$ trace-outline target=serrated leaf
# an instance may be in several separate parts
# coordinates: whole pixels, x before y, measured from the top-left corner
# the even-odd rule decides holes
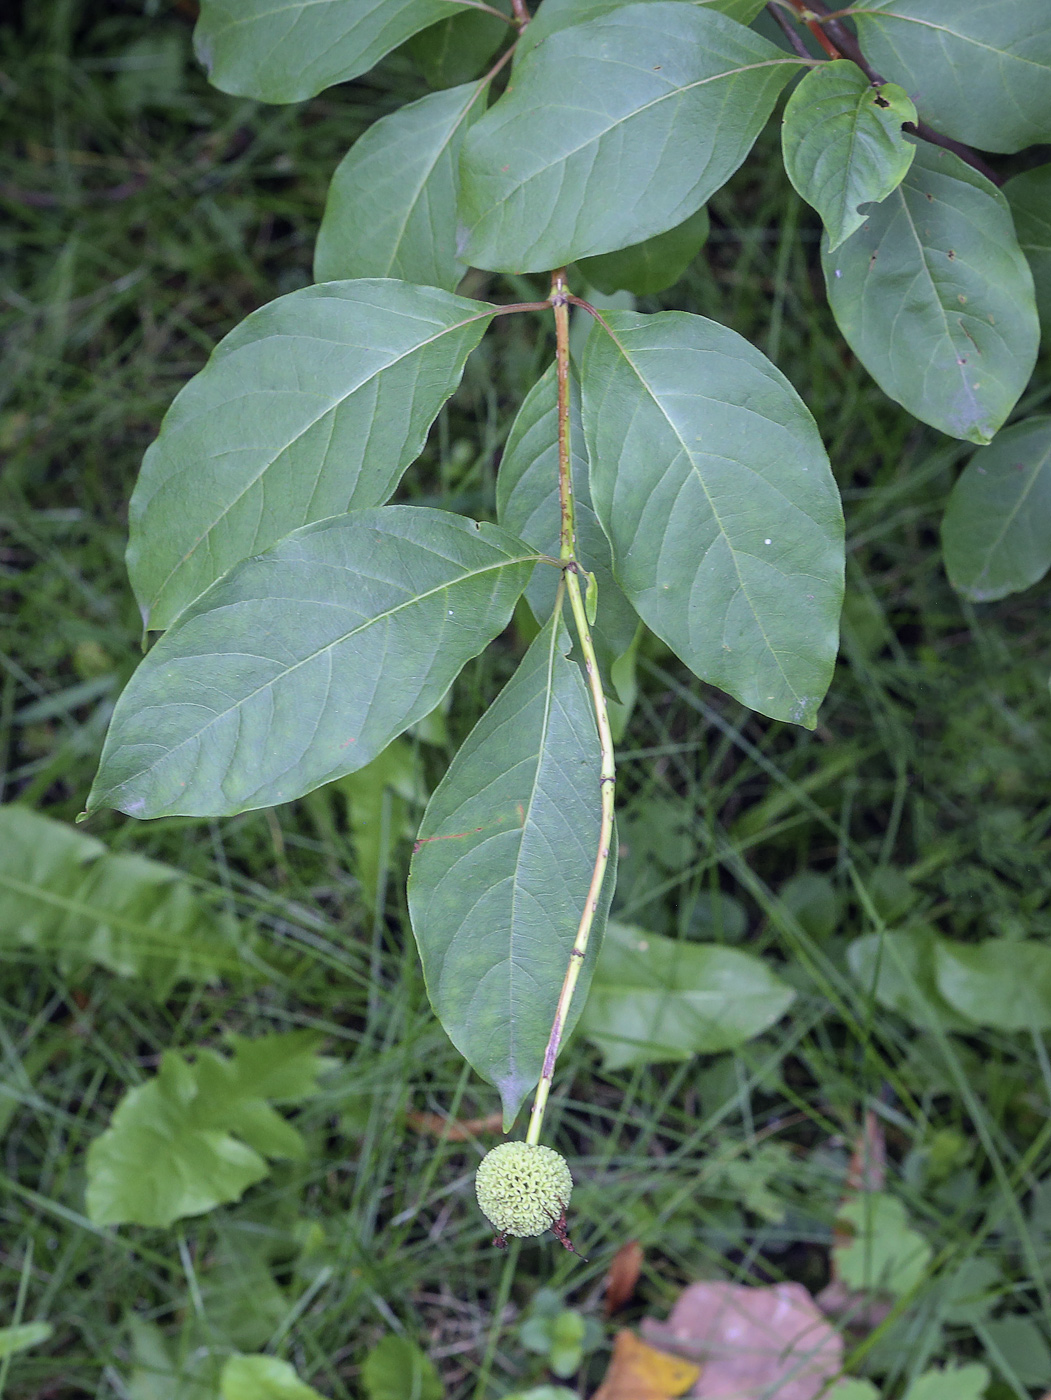
[[[157,996],[165,996],[178,980],[204,981],[241,968],[236,921],[211,909],[176,868],[133,854],[110,854],[101,841],[20,805],[0,806],[0,949],[9,959],[22,949],[53,960],[66,975],[78,973],[86,966],[98,965],[120,976],[146,978]]]
[[[320,1393],[299,1379],[295,1369],[288,1363],[271,1355],[233,1355],[224,1364],[220,1380],[220,1400],[324,1400]]]
[[[1034,143],[1051,140],[1051,33],[1046,0],[1012,0],[1008,5],[982,0],[886,0],[855,0],[850,9],[864,56],[882,76],[915,93],[920,115],[944,134],[983,150],[1013,152]]]
[[[892,83],[876,88],[853,62],[842,60],[820,65],[805,76],[789,98],[783,118],[782,146],[786,170],[795,189],[821,216],[833,250],[863,224],[866,216],[859,206],[884,200],[900,183],[914,158],[915,146],[904,138],[902,124],[917,121],[916,107],[903,89]]]
[[[650,0],[561,31],[556,42],[537,45],[519,65],[507,92],[468,133],[462,149],[461,217],[465,228],[463,257],[477,267],[504,271],[539,271],[634,244],[674,227],[700,208],[744,160],[778,95],[800,64],[768,41],[710,9],[670,0]]]
[[[412,1341],[389,1333],[367,1355],[362,1367],[362,1379],[367,1400],[442,1400],[444,1388],[432,1362]]]
[[[664,938],[638,928],[610,922],[581,1021],[581,1031],[601,1050],[605,1069],[691,1059],[694,1055],[733,1049],[769,1028],[784,1014],[796,994],[757,957],[725,946]]]
[[[1051,163],[1021,173],[1005,183],[1003,192],[1010,206],[1020,246],[1028,261],[1033,274],[1038,309],[1045,340],[1051,335]]]
[[[432,89],[444,89],[477,79],[503,42],[515,36],[515,29],[495,15],[478,9],[467,8],[414,35],[407,43],[406,49]],[[511,9],[509,0],[496,0],[495,8],[510,16]]]
[[[51,1324],[39,1321],[0,1327],[0,1359],[13,1355],[46,1342],[52,1336],[53,1328]]]
[[[512,426],[500,464],[497,482],[497,516],[502,526],[547,556],[559,558],[560,522],[557,427],[557,381],[553,364],[528,393]],[[612,576],[609,543],[596,518],[592,504],[580,407],[580,389],[575,374],[570,377],[570,423],[571,475],[574,497],[577,558],[584,568],[598,577],[598,609],[592,634],[600,664],[607,676],[614,662],[632,645],[639,618]],[[536,618],[542,625],[550,616],[555,604],[559,570],[548,563],[538,563],[525,595]]]
[[[115,1110],[109,1127],[92,1144],[87,1154],[87,1213],[99,1225],[129,1223],[166,1227],[182,1217],[203,1213],[222,1203],[239,1199],[248,1187],[268,1175],[267,1158],[300,1158],[306,1150],[301,1135],[270,1106],[269,1099],[296,1103],[316,1092],[318,1075],[330,1064],[316,1054],[320,1036],[312,1032],[293,1031],[254,1042],[232,1035],[233,1059],[200,1049],[192,1065],[178,1050],[165,1051],[157,1077],[127,1092]]]
[[[463,666],[505,627],[535,562],[535,554],[501,529],[428,508],[389,506],[330,518],[292,533],[267,553],[240,563],[188,608],[146,656],[116,705],[87,810],[106,804],[140,818],[170,814],[227,815],[292,799],[370,762],[407,726],[431,712]]]
[[[920,419],[954,437],[985,444],[1002,425],[1027,383],[1035,362],[1039,337],[1031,274],[1018,244],[1006,199],[989,181],[950,151],[918,141],[914,161],[898,190],[869,211],[865,224],[832,254],[823,244],[822,259],[830,304],[843,336],[884,391]]]
[[[565,658],[569,638],[559,618],[552,618],[535,640],[511,680],[465,741],[427,807],[412,860],[409,882],[409,910],[431,1002],[449,1037],[480,1075],[500,1090],[507,1125],[540,1075],[545,1048],[596,859],[600,829],[600,748],[588,694],[579,668]],[[605,908],[597,914],[570,1021],[576,1020],[600,944]]]
[[[974,453],[951,491],[942,524],[942,542],[946,569],[952,586],[974,602],[992,601],[1024,589],[1041,579],[1051,566],[1051,416],[1037,416],[1015,424],[998,433],[991,444]]]
[[[938,941],[935,952],[935,970],[939,992],[952,1007],[972,1023],[1007,1031],[1044,1030],[1051,1028],[1051,947],[1032,940],[1017,941],[995,938],[976,944],[962,944],[943,939]]]
[[[468,83],[409,103],[371,125],[338,165],[329,187],[314,257],[314,275],[317,282],[356,278],[394,278],[453,291],[467,268],[455,257],[460,147],[469,124],[484,112],[486,84]]]
[[[448,0],[300,0],[202,0],[200,17],[194,32],[194,48],[212,83],[224,92],[272,103],[290,103],[310,98],[328,86],[348,80],[368,71],[385,55],[423,28],[463,11],[465,5]]]
[[[627,248],[580,261],[579,266],[589,283],[608,296],[621,289],[640,296],[655,294],[675,284],[697,256],[708,237],[709,219],[707,209],[703,207],[682,223],[664,233]]]
[[[439,290],[392,280],[368,279],[311,286],[280,298],[251,315],[220,342],[206,366],[179,392],[147,454],[130,503],[129,573],[147,628],[163,629],[229,567],[264,550],[297,527],[344,511],[383,504],[422,448],[432,421],[459,383],[465,361],[491,321],[491,308]]]
[[[722,688],[762,713],[811,727],[834,668],[843,582],[843,527],[839,496],[815,423],[790,384],[763,355],[732,330],[697,316],[672,311],[648,316],[627,312],[606,312],[610,335],[598,326],[589,337],[582,370],[583,415],[596,513],[612,546],[614,576],[643,619],[699,677]]]
[[[905,1207],[897,1197],[878,1192],[867,1192],[843,1203],[838,1213],[836,1222],[845,1222],[855,1231],[849,1242],[834,1244],[833,1255],[837,1277],[850,1288],[859,1291],[878,1291],[904,1297],[922,1280],[933,1255],[931,1247],[923,1237],[909,1225]]]
[[[539,43],[554,33],[606,15],[636,0],[544,0],[518,41],[514,62],[519,63]],[[695,5],[716,11],[744,25],[749,25],[763,8],[764,0],[691,0]]]

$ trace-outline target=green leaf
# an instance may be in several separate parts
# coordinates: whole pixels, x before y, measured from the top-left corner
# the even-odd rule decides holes
[[[634,244],[674,227],[700,208],[743,162],[780,92],[800,64],[775,46],[717,12],[672,0],[653,0],[620,8],[603,17],[560,32],[557,42],[537,45],[519,66],[506,93],[466,135],[462,155],[461,217],[466,229],[465,259],[484,269],[536,272]]]
[[[99,1225],[127,1223],[165,1227],[182,1217],[200,1214],[222,1203],[237,1200],[249,1186],[269,1175],[268,1158],[301,1158],[307,1149],[301,1136],[267,1101],[298,1102],[316,1092],[318,1075],[332,1064],[317,1055],[318,1034],[295,1031],[251,1041],[231,1034],[232,1060],[207,1049],[198,1050],[193,1065],[176,1049],[165,1052],[156,1078],[127,1092],[114,1111],[110,1126],[92,1144],[87,1154],[87,1213]]]
[[[133,1315],[128,1320],[134,1365],[128,1387],[128,1400],[216,1400],[218,1360],[206,1347],[198,1347],[188,1356],[181,1355],[183,1349],[170,1345],[158,1325]]]
[[[707,209],[703,207],[679,225],[642,242],[615,252],[581,260],[579,265],[588,282],[608,296],[621,289],[640,295],[656,294],[675,284],[697,256],[708,237],[709,221]]]
[[[866,996],[873,996],[880,1005],[901,1015],[922,1029],[940,1026],[946,1029],[967,1029],[971,1025],[956,1013],[939,992],[935,971],[936,950],[940,941],[928,926],[919,926],[912,929],[865,935],[852,941],[847,950],[848,967]]]
[[[886,394],[924,421],[954,437],[985,444],[1002,425],[1028,381],[1035,363],[1039,334],[1030,271],[1018,244],[1006,199],[989,181],[950,151],[918,141],[914,161],[898,190],[870,211],[864,225],[832,254],[823,244],[822,257],[830,304],[844,337]]]
[[[931,1247],[921,1235],[910,1227],[904,1205],[897,1197],[878,1192],[867,1192],[841,1205],[836,1223],[844,1222],[854,1228],[854,1234],[848,1243],[835,1244],[833,1250],[836,1271],[839,1278],[849,1288],[861,1291],[879,1291],[901,1296],[910,1292],[923,1278],[933,1254]]]
[[[440,89],[451,87],[477,79],[503,42],[516,34],[514,28],[494,15],[478,9],[467,8],[414,35],[407,43],[407,51],[431,88]],[[496,0],[496,8],[509,15],[511,9],[509,0]]]
[[[870,1381],[854,1378],[846,1378],[838,1382],[830,1393],[830,1400],[880,1400],[880,1395],[876,1388]]]
[[[952,586],[975,602],[991,601],[1025,589],[1043,577],[1051,566],[1051,416],[1037,416],[1015,424],[998,434],[990,445],[975,452],[951,491],[942,525],[942,540],[946,569]]]
[[[430,713],[464,665],[506,627],[536,556],[499,528],[427,508],[388,506],[330,518],[290,534],[267,553],[240,563],[185,612],[145,657],[116,706],[87,808],[109,805],[140,818],[172,814],[226,815],[293,799],[371,761],[408,725]]]
[[[14,803],[0,808],[0,953],[9,959],[24,949],[54,961],[66,976],[78,974],[87,966],[96,965],[120,976],[145,978],[159,997],[166,996],[176,982],[208,980],[243,968],[237,923],[228,915],[215,911],[201,898],[179,870],[134,854],[110,854],[99,840]]]
[[[1012,0],[1008,5],[982,0],[888,0],[855,0],[851,10],[864,56],[884,78],[900,84],[910,93],[916,93],[920,115],[945,135],[987,151],[1014,152],[1034,143],[1051,140],[1051,35],[1046,0]]]
[[[544,0],[518,41],[514,62],[519,63],[542,40],[557,32],[609,14],[635,0]],[[763,8],[765,0],[691,0],[696,7],[704,6],[725,15],[743,25],[750,25]]]
[[[1029,263],[1034,279],[1038,309],[1046,341],[1051,335],[1051,163],[1015,176],[1002,187],[1010,206],[1020,246]]]
[[[775,1024],[793,1002],[796,994],[757,957],[724,946],[669,939],[629,926],[610,922],[581,1023],[582,1032],[601,1049],[605,1069],[691,1059],[692,1055],[733,1049]]]
[[[607,311],[608,334],[598,326],[588,339],[582,374],[583,410],[595,510],[612,546],[614,576],[643,619],[695,673],[768,716],[812,726],[833,671],[843,584],[843,526],[839,497],[816,425],[787,379],[741,335],[704,318],[677,312],[648,315]]]
[[[552,618],[535,640],[513,677],[465,741],[427,807],[413,856],[409,881],[409,908],[431,1002],[449,1037],[480,1075],[499,1089],[508,1126],[540,1074],[545,1048],[595,863],[600,831],[600,748],[588,694],[579,668],[564,657],[569,639],[559,618]],[[601,939],[606,910],[599,910],[573,1006],[583,1001]]]
[[[46,1322],[32,1322],[8,1326],[0,1327],[0,1359],[13,1355],[46,1342],[53,1333],[53,1326]]]
[[[291,103],[311,97],[327,87],[367,72],[385,55],[421,29],[462,11],[465,5],[446,0],[284,0],[201,0],[201,14],[194,33],[194,49],[214,85],[225,92],[273,103]]]
[[[1020,1314],[1011,1314],[991,1321],[982,1328],[981,1337],[985,1345],[987,1358],[992,1360],[1002,1374],[1009,1374],[1013,1382],[1045,1388],[1051,1376],[1051,1353],[1044,1331],[1032,1317]],[[948,1388],[937,1391],[937,1400],[950,1400]],[[985,1373],[985,1384],[989,1383],[985,1367],[976,1367]],[[929,1395],[920,1400],[932,1400]],[[951,1400],[958,1400],[954,1393]]]
[[[500,464],[497,482],[497,515],[502,526],[544,554],[558,559],[560,542],[560,514],[557,429],[557,380],[553,364],[528,393],[512,426]],[[571,475],[574,497],[577,559],[586,571],[595,574],[598,582],[597,615],[592,631],[600,666],[606,675],[614,663],[632,645],[639,618],[612,576],[609,543],[595,515],[591,497],[577,378],[570,376],[570,421]],[[548,563],[538,564],[525,594],[536,619],[542,624],[550,617],[556,601],[559,570]]]
[[[235,1355],[227,1360],[221,1373],[220,1386],[221,1400],[324,1400],[315,1389],[301,1381],[290,1364],[270,1355]]]
[[[823,64],[807,73],[790,97],[783,117],[782,146],[786,170],[795,189],[821,216],[827,230],[830,249],[834,249],[866,221],[861,205],[884,200],[899,185],[914,158],[915,146],[904,138],[902,124],[916,121],[916,108],[904,90],[893,83],[876,88],[854,63],[843,60]]]
[[[985,1394],[990,1378],[990,1373],[984,1365],[972,1363],[961,1366],[951,1364],[944,1368],[937,1367],[927,1371],[910,1385],[905,1395],[905,1400],[979,1400]]]
[[[314,280],[324,282],[345,278],[394,278],[453,291],[466,269],[455,256],[460,147],[469,124],[484,112],[486,84],[470,83],[421,98],[376,121],[353,146],[338,166],[329,188],[314,257]]]
[[[467,355],[478,344],[491,318],[491,308],[435,289],[389,280],[362,280],[312,286],[280,298],[252,314],[219,343],[206,366],[179,392],[147,454],[130,505],[129,573],[147,628],[163,629],[229,567],[264,550],[297,527],[348,510],[383,504],[423,447],[431,423],[460,380]]]
[[[433,1363],[416,1345],[406,1338],[388,1334],[366,1356],[362,1369],[362,1379],[367,1400],[442,1400],[444,1389]]]
[[[947,1002],[972,1023],[1007,1031],[1051,1030],[1051,947],[1035,941],[1017,941],[995,938],[976,944],[962,944],[940,939],[937,946],[935,962],[938,990]]]

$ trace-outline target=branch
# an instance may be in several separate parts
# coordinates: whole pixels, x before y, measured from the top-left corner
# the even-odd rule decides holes
[[[765,7],[782,30],[794,51],[802,58],[809,59],[811,56],[797,31],[782,12],[779,6],[771,0]]]

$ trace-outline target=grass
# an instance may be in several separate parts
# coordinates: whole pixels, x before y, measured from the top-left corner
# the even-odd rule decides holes
[[[652,639],[643,646],[638,704],[622,748],[620,917],[667,936],[732,938],[777,962],[800,994],[789,1018],[737,1054],[607,1074],[585,1041],[570,1044],[552,1103],[550,1136],[575,1164],[574,1229],[586,1266],[546,1242],[496,1253],[471,1198],[470,1177],[485,1142],[442,1141],[411,1130],[411,1110],[469,1118],[492,1113],[496,1096],[467,1072],[430,1014],[405,912],[407,843],[396,811],[377,889],[362,885],[341,791],[217,824],[178,819],[139,825],[109,813],[92,826],[109,847],[173,862],[217,905],[235,911],[270,972],[180,990],[159,1004],[138,983],[97,972],[66,978],[46,959],[13,956],[0,971],[0,1052],[9,1112],[0,1139],[0,1296],[10,1317],[53,1321],[53,1339],[0,1369],[0,1393],[12,1397],[205,1396],[163,1375],[134,1381],[129,1315],[161,1325],[176,1369],[201,1347],[277,1351],[326,1396],[358,1396],[363,1355],[388,1330],[414,1338],[437,1363],[450,1397],[500,1398],[543,1372],[516,1339],[515,1318],[543,1284],[594,1314],[610,1256],[629,1238],[648,1250],[636,1311],[663,1315],[684,1282],[700,1277],[827,1283],[832,1226],[865,1110],[875,1113],[888,1146],[887,1184],[932,1246],[932,1264],[902,1313],[849,1343],[890,1396],[934,1360],[986,1358],[995,1399],[1039,1393],[1051,1318],[1046,1280],[1051,1234],[1051,1066],[1039,1038],[999,1033],[920,1033],[849,975],[845,947],[859,934],[912,921],[962,940],[1051,936],[1047,587],[977,610],[951,593],[938,561],[937,520],[964,448],[937,438],[885,399],[837,337],[815,271],[816,226],[779,175],[772,129],[712,206],[714,235],[698,264],[663,302],[717,318],[754,340],[789,375],[819,420],[844,494],[851,548],[841,664],[814,735],[762,720],[694,680]],[[268,298],[306,283],[327,177],[368,122],[424,88],[407,60],[396,55],[367,78],[296,108],[268,108],[210,91],[191,61],[185,9],[54,0],[17,9],[0,27],[3,373],[0,377],[0,734],[4,795],[70,821],[83,804],[113,699],[136,663],[138,622],[122,566],[126,503],[141,456],[171,398],[226,330]],[[239,1204],[164,1230],[94,1228],[83,1215],[84,1155],[126,1088],[150,1077],[162,1049],[293,1027],[318,1028],[342,1066],[297,1118],[312,1147],[307,1162],[280,1165]],[[470,511],[491,512],[496,453],[523,393],[551,353],[541,320],[506,317],[477,354],[405,490]],[[522,637],[508,636],[457,683],[444,737],[416,749],[419,774],[430,785],[521,652]],[[829,923],[779,896],[802,871],[827,875],[837,905]],[[747,922],[736,932],[718,911],[736,898]],[[1046,366],[1023,409],[1047,404]],[[960,1303],[966,1280],[982,1280],[983,1303]],[[1004,1317],[1032,1324],[1025,1351]]]

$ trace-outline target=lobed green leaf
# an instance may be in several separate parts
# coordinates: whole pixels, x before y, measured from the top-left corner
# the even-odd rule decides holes
[[[290,800],[368,763],[407,726],[431,712],[464,664],[505,628],[535,563],[536,554],[500,529],[430,508],[387,506],[330,518],[294,532],[266,553],[237,565],[182,614],[141,663],[116,707],[87,809],[110,805],[139,818],[170,814],[225,815]]]
[[[486,83],[469,83],[421,98],[376,121],[353,146],[338,166],[330,184],[315,251],[314,275],[317,282],[356,278],[390,277],[453,291],[467,269],[455,256],[460,147],[469,124],[485,111]]]
[[[604,16],[559,32],[557,42],[538,44],[519,65],[507,92],[468,133],[462,149],[461,217],[465,228],[464,258],[479,267],[504,271],[541,271],[634,244],[674,227],[698,210],[741,164],[799,62],[764,39],[714,11],[675,0],[652,0],[621,7]]]
[[[992,601],[1027,588],[1043,577],[1051,566],[1051,416],[1037,416],[1005,428],[990,445],[975,452],[951,491],[942,525],[942,541],[946,569],[952,586],[975,602]]]
[[[866,221],[862,206],[885,199],[898,186],[914,159],[915,147],[903,135],[902,123],[916,121],[916,108],[903,89],[891,83],[875,88],[854,62],[833,61],[810,71],[800,82],[786,104],[782,129],[782,146],[786,170],[795,189],[821,215],[832,251]]]
[[[765,714],[812,727],[835,664],[843,583],[843,527],[839,496],[815,423],[790,384],[768,360],[737,333],[701,317],[675,312],[647,315],[608,311],[587,342],[582,374],[583,410],[595,510],[612,546],[614,575],[640,616],[696,674]]]
[[[1017,240],[1006,199],[990,182],[952,152],[918,141],[914,160],[899,189],[869,211],[865,224],[833,253],[823,244],[822,259],[830,304],[843,336],[884,391],[920,419],[954,437],[985,444],[999,430],[1024,389],[1035,364],[1039,335],[1032,277]]]
[[[561,619],[553,616],[535,639],[517,671],[460,749],[427,807],[412,860],[409,882],[409,910],[432,1006],[454,1044],[481,1075],[500,1090],[507,1126],[540,1076],[545,1049],[596,860],[600,831],[600,747],[588,694],[580,669],[566,658],[569,640]],[[587,990],[605,919],[604,907],[597,916],[569,1023],[574,1021]]]
[[[433,419],[460,381],[465,361],[489,324],[492,308],[434,289],[392,280],[360,280],[312,286],[278,299],[251,315],[220,342],[205,368],[179,392],[147,454],[130,505],[129,572],[147,628],[164,629],[222,573],[300,526],[351,509],[380,505],[389,498],[407,466],[420,454]]]

